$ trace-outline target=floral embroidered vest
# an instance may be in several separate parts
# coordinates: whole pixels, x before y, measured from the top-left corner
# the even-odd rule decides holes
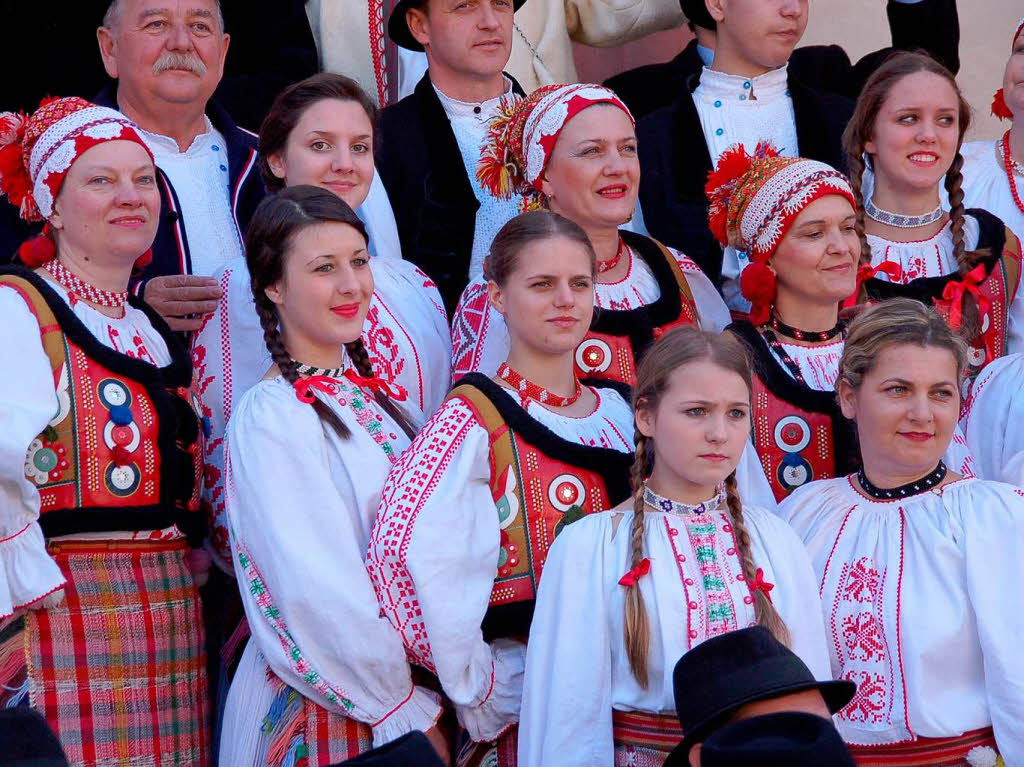
[[[976,304],[987,303],[988,307],[981,319],[980,332],[971,340],[969,352],[969,377],[974,378],[987,363],[1006,354],[1010,309],[1017,292],[1021,277],[1021,245],[1016,235],[1003,224],[1001,220],[984,210],[970,209],[966,213],[978,219],[980,230],[977,251],[988,251],[990,255],[981,257],[972,273],[980,272],[981,276],[976,282]],[[897,296],[911,297],[932,305],[948,322],[954,303],[943,296],[948,284],[960,282],[961,277],[957,272],[939,277],[918,278],[905,285],[895,284],[874,278],[865,282],[865,290],[870,299],[878,301]]]
[[[629,473],[634,456],[608,448],[590,447],[564,440],[530,417],[491,380],[479,374],[469,374],[448,396],[460,399],[472,408],[490,436],[491,489],[500,523],[501,541],[495,581],[483,629],[487,638],[527,635],[537,588],[548,552],[560,530],[583,515],[614,507],[629,495]]]
[[[631,386],[635,385],[637,360],[647,346],[666,332],[678,326],[698,324],[698,313],[693,296],[685,277],[676,260],[664,245],[652,239],[624,231],[620,234],[628,246],[638,253],[651,270],[659,286],[660,294],[657,300],[643,307],[630,310],[596,309],[590,331],[576,349],[575,358],[577,376],[614,381]]]
[[[752,436],[757,455],[777,501],[781,502],[795,489],[809,482],[847,474],[855,469],[858,456],[853,425],[841,413],[834,393],[815,390],[792,378],[771,353],[765,341],[748,321],[731,324],[728,329],[743,341],[748,350],[753,369]]]
[[[203,528],[199,505],[203,436],[197,398],[191,387],[191,367],[186,354],[164,322],[142,303],[130,298],[132,305],[144,311],[166,342],[173,362],[162,369],[102,346],[46,282],[26,269],[8,268],[0,271],[0,284],[16,289],[35,315],[53,375],[58,407],[46,428],[30,443],[25,464],[25,475],[37,486],[41,500],[40,526],[47,537],[85,532],[158,530],[176,523],[195,545],[201,541]]]

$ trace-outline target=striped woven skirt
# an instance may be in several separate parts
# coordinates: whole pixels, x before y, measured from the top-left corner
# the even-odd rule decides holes
[[[518,761],[518,723],[508,728],[495,742],[485,743],[471,741],[465,730],[460,727],[456,740],[456,754],[454,762],[456,767],[517,767]]]
[[[372,748],[372,730],[368,725],[327,710],[289,686],[270,670],[262,654],[250,638],[231,684],[225,709],[219,760],[222,767],[326,767],[359,755]]]
[[[635,712],[625,712],[613,710],[614,767],[661,767],[672,750],[679,744],[683,737],[683,732],[676,716]]]
[[[848,745],[858,767],[970,767],[974,764],[996,764],[1002,767],[1004,763],[999,755],[992,728],[988,727],[947,738],[922,738],[906,743],[876,746],[862,746]],[[976,758],[969,761],[968,754]],[[982,756],[987,757],[980,762]]]
[[[184,542],[80,541],[51,543],[48,550],[66,578],[64,603],[55,608],[28,611],[20,635],[2,644],[7,657],[0,659],[0,667],[5,670],[4,688],[8,693],[24,682],[30,704],[43,714],[57,735],[72,765],[86,767],[204,767],[209,765],[207,684],[203,626],[197,589],[185,560],[188,548]]]

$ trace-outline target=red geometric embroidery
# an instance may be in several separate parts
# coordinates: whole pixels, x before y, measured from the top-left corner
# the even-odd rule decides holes
[[[488,330],[490,306],[486,284],[478,282],[470,285],[464,294],[455,313],[452,324],[453,360],[453,378],[457,378],[478,369],[480,357]]]
[[[839,712],[839,717],[851,722],[879,724],[885,721],[883,712],[886,707],[886,693],[885,680],[879,675],[863,671],[853,671],[844,674],[843,678],[856,683],[857,689],[855,696],[847,706]]]
[[[405,360],[401,357],[399,347],[395,339],[395,334],[392,329],[381,322],[380,309],[376,304],[376,298],[370,305],[364,325],[363,340],[372,359],[374,370],[378,376],[389,382],[395,382],[397,378],[405,369]]]
[[[871,567],[869,558],[863,556],[850,570],[843,590],[846,601],[865,602],[874,602],[880,585],[880,575],[877,569]]]
[[[842,635],[850,657],[862,660],[869,660],[873,659],[884,660],[886,656],[886,647],[882,629],[874,615],[868,612],[863,612],[856,616],[848,616],[843,620]]]

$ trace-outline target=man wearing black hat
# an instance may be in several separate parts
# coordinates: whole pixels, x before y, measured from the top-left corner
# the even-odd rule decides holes
[[[955,0],[888,0],[886,8],[893,46],[867,54],[853,65],[845,51],[838,45],[803,46],[794,50],[789,62],[789,72],[807,86],[840,94],[855,100],[870,73],[894,50],[925,50],[955,74],[959,68],[959,24]],[[678,56],[668,62],[643,66],[617,75],[604,82],[625,101],[637,119],[668,104],[686,88],[689,77],[699,77],[702,68],[712,64],[716,42],[716,23],[708,11],[704,0],[679,0],[689,27],[695,36]]]
[[[774,638],[767,629],[757,626],[716,636],[693,648],[680,659],[674,670],[673,681],[676,713],[686,737],[668,756],[664,767],[747,765],[799,767],[806,765],[854,765],[829,717],[851,701],[857,687],[850,681],[817,681],[799,657]]]
[[[476,167],[490,122],[508,102],[523,96],[521,87],[503,71],[511,51],[514,13],[526,0],[399,0],[388,21],[388,35],[397,45],[410,50],[425,50],[429,67],[412,94],[381,112],[377,168],[388,194],[395,215],[404,258],[417,264],[437,283],[450,317],[470,276],[479,274],[492,238],[503,225],[520,211],[520,197],[501,201],[484,189],[476,179]]]

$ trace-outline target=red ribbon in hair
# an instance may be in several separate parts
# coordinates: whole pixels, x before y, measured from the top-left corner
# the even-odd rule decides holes
[[[880,273],[886,274],[890,279],[890,281],[896,281],[900,279],[902,275],[902,268],[897,262],[886,261],[876,267],[872,267],[866,264],[859,267],[856,277],[856,286],[854,291],[848,298],[843,301],[842,308],[846,309],[855,306],[857,301],[858,296],[863,285],[866,281],[875,277]]]
[[[630,587],[634,586],[642,576],[647,575],[650,571],[650,558],[643,558],[636,566],[631,569],[619,579],[618,583],[623,586]]]
[[[753,579],[749,581],[748,585],[751,592],[762,591],[771,603],[770,591],[774,589],[774,584],[767,582],[764,578],[763,568],[758,568]]]
[[[367,377],[361,376],[352,369],[348,369],[344,372],[344,376],[357,386],[365,387],[375,392],[379,391],[392,399],[399,401],[403,401],[407,399],[407,392],[400,386],[393,387],[387,382],[380,378],[375,376]]]
[[[336,394],[337,390],[334,379],[326,376],[309,376],[298,379],[293,385],[297,398],[304,403],[311,404],[316,400],[312,390],[317,389],[331,395]]]
[[[943,300],[950,302],[949,319],[950,326],[955,330],[959,329],[962,323],[963,305],[963,299],[965,294],[969,293],[974,296],[978,304],[980,313],[983,317],[988,313],[990,305],[988,298],[982,295],[978,287],[986,277],[984,264],[979,264],[959,280],[950,282],[945,286],[942,296]]]

